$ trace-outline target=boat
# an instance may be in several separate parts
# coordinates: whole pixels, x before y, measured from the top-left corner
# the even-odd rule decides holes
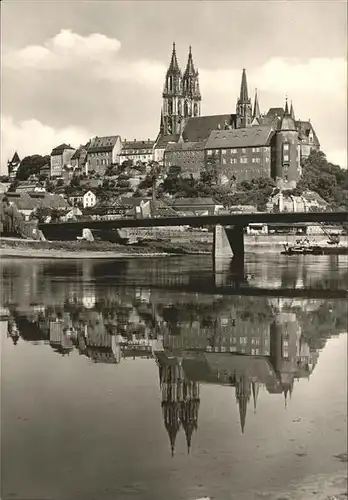
[[[318,255],[348,255],[348,245],[340,245],[340,238],[338,234],[332,235],[326,233],[329,238],[325,245],[321,245],[315,244],[310,242],[308,238],[301,239],[297,240],[295,245],[291,245],[288,243],[283,244],[285,250],[281,252],[281,254],[288,255],[303,255],[307,254]]]

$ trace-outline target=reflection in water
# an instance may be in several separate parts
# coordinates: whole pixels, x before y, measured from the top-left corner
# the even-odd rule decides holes
[[[285,408],[300,378],[310,378],[317,363],[319,354],[327,339],[344,331],[347,323],[346,303],[343,297],[346,292],[347,274],[337,266],[337,259],[314,273],[309,265],[305,267],[298,262],[280,261],[278,267],[249,263],[250,274],[237,284],[238,295],[225,293],[227,284],[232,290],[237,288],[229,269],[216,280],[216,275],[211,275],[208,267],[193,267],[191,261],[178,267],[178,261],[170,260],[156,261],[145,267],[140,261],[61,263],[40,262],[33,265],[4,263],[1,302],[6,312],[8,338],[17,346],[20,341],[49,345],[53,352],[63,357],[75,352],[95,363],[121,364],[125,359],[145,358],[157,363],[158,367],[163,422],[168,434],[173,456],[178,433],[184,432],[189,453],[193,434],[197,430],[200,404],[200,383],[230,386],[239,410],[241,432],[245,431],[249,406],[255,411],[263,389],[270,394],[283,394]],[[326,290],[328,297],[314,295],[317,290]],[[279,297],[277,291],[287,288],[287,296]],[[217,287],[217,281],[225,287]]]

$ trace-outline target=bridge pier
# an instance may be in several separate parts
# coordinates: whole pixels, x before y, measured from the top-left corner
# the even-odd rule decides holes
[[[244,227],[241,225],[226,227],[220,225],[216,225],[214,229],[213,250],[213,255],[214,261],[220,259],[233,258],[233,267],[240,266],[240,270],[244,270]]]

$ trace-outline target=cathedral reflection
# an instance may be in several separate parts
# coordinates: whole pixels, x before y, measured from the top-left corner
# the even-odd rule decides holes
[[[123,285],[98,287],[89,277],[87,281],[38,282],[34,285],[29,278],[30,295],[22,293],[18,284],[7,288],[8,296],[2,296],[2,303],[6,306],[7,336],[17,348],[24,342],[47,345],[55,355],[68,356],[81,355],[96,363],[120,364],[129,359],[145,358],[155,361],[158,367],[161,405],[164,425],[169,437],[171,453],[174,454],[176,439],[180,432],[184,433],[189,453],[194,434],[197,430],[200,404],[200,384],[214,384],[230,387],[238,408],[241,432],[247,428],[248,411],[256,411],[258,399],[263,391],[273,394],[283,394],[285,406],[300,379],[310,377],[317,363],[319,352],[329,337],[346,330],[346,301],[338,299],[311,299],[271,298],[267,296],[242,296],[204,295],[172,290],[166,291],[143,287],[131,287]]]

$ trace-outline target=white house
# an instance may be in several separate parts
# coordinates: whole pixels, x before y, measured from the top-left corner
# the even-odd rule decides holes
[[[83,208],[88,208],[93,207],[96,205],[97,199],[96,194],[89,190],[87,192],[83,193],[74,194],[70,196],[69,197],[69,201],[73,206],[77,206],[78,204],[82,204]]]

